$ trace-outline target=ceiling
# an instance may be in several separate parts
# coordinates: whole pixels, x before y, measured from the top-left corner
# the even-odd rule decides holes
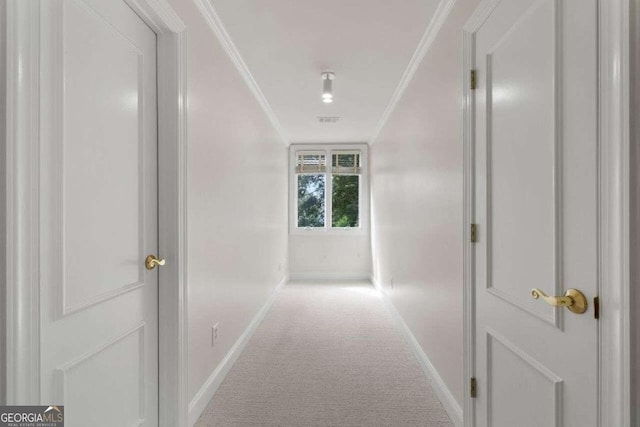
[[[371,140],[437,8],[439,0],[404,0],[400,1],[378,0],[210,0],[228,36],[278,121],[284,138],[290,143],[355,142],[367,142]],[[324,104],[321,98],[322,84],[321,75],[322,71],[333,71],[336,76],[334,82],[334,103]],[[320,123],[318,117],[341,117],[337,123]]]

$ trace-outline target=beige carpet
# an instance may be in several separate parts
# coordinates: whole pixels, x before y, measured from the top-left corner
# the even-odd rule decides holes
[[[367,284],[317,284],[305,283],[286,286],[208,405],[196,426],[431,426],[435,427],[452,425],[406,342],[395,328],[391,316],[373,287]]]

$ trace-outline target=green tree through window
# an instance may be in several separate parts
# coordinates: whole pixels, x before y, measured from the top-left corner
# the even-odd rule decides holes
[[[334,175],[332,179],[332,227],[359,227],[359,175]]]
[[[308,175],[298,175],[298,227],[324,227],[325,223],[325,174],[310,174]]]

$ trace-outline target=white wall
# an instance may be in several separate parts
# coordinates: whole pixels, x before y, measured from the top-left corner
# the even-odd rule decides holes
[[[462,306],[463,284],[463,195],[462,104],[462,27],[479,2],[475,0],[457,2],[406,91],[377,140],[370,149],[372,200],[372,238],[374,278],[381,286],[460,405],[463,401],[463,317]]]
[[[295,150],[300,149],[305,149],[305,145],[292,145],[289,161],[290,175],[289,198],[290,232],[289,241],[290,273],[292,280],[303,279],[367,279],[371,276],[372,270],[371,263],[369,165],[368,146],[361,144],[354,145],[350,144],[325,145],[323,149],[353,149],[362,151],[362,162],[363,170],[360,203],[360,223],[363,230],[343,230],[339,231],[329,230],[325,233],[309,232],[302,230],[294,230],[296,218],[296,207],[295,193],[297,189],[297,183],[293,170],[296,161]],[[318,146],[309,145],[313,150]]]
[[[320,236],[312,235],[291,235],[289,239],[290,243],[290,272],[292,279],[303,279],[307,278],[314,279],[359,279],[371,277],[371,256],[370,237],[368,231],[366,235],[348,236],[324,235]]]
[[[188,28],[188,261],[189,359],[189,395],[193,398],[245,329],[287,272],[287,148],[278,137],[263,111],[192,1],[169,0]],[[219,339],[215,346],[211,347],[211,327],[219,323]]]

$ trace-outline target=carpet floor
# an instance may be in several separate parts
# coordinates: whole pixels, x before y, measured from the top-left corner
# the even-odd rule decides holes
[[[395,327],[394,322],[378,293],[369,284],[339,283],[291,283],[281,291],[267,315],[222,383],[195,427],[216,426],[426,426],[430,427],[451,426],[451,422],[409,347]]]

